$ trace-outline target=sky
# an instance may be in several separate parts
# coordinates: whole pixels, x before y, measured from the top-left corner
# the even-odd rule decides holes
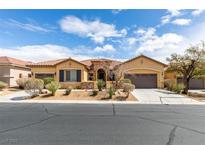
[[[186,48],[196,44],[203,40],[205,41],[205,10],[186,10],[146,9],[142,10],[138,9],[134,10],[92,10],[0,10],[0,56],[7,56],[35,62],[70,57],[79,60],[94,58],[106,58],[124,61],[139,55],[143,54],[160,61],[166,63],[166,58],[174,53],[183,54]]]

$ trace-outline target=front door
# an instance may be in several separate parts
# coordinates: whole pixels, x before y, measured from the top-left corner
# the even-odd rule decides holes
[[[99,69],[97,73],[97,79],[100,80],[107,81],[105,80],[106,78],[106,74],[104,70],[103,69]]]

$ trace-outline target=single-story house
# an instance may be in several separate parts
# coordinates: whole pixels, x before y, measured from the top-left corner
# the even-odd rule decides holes
[[[106,81],[106,87],[109,87],[112,81],[112,77],[109,72],[113,70],[116,66],[123,73],[122,78],[126,78],[130,79],[133,84],[135,84],[136,88],[164,88],[164,70],[167,65],[158,61],[143,55],[141,55],[124,62],[114,60],[106,59],[92,59],[80,61],[75,60],[71,58],[54,60],[47,61],[35,63],[32,63],[26,66],[31,67],[31,73],[33,78],[40,78],[42,79],[46,77],[52,77],[61,84],[62,87],[67,87],[71,86],[73,87],[84,86],[89,83],[96,88],[96,84],[99,79]]]
[[[198,78],[194,78],[190,80],[189,85],[189,89],[204,89],[205,87],[205,76],[202,76]],[[165,71],[165,80],[172,80],[174,84],[184,83],[183,82],[182,75],[179,74],[179,73],[172,71],[167,71],[169,70]]]
[[[28,64],[32,62],[30,62],[21,60],[9,57],[0,57],[0,81],[2,81],[8,84],[9,87],[13,87],[17,86],[16,81],[17,79],[25,77],[30,77],[31,75],[30,67],[26,66]]]

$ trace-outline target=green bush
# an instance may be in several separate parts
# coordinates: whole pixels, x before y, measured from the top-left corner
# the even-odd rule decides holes
[[[16,82],[20,89],[25,89],[26,82],[30,79],[27,78],[20,78],[16,80]]]
[[[173,86],[173,91],[178,92],[176,93],[181,93],[183,90],[185,86],[183,85],[185,84],[180,84],[182,83],[178,84],[177,84]]]
[[[50,82],[52,83],[46,85],[46,87],[52,94],[54,96],[57,90],[61,87],[59,83],[55,81]]]
[[[105,82],[102,80],[98,80],[97,85],[99,91],[103,91],[102,90],[105,85]]]
[[[115,91],[116,91],[114,87],[111,86],[108,91],[109,94],[109,98],[112,99],[112,97],[115,93]]]
[[[44,87],[44,83],[43,80],[39,79],[28,79],[26,82],[25,87],[24,87],[27,93],[29,93],[31,97],[34,97],[39,95],[42,91]]]
[[[47,77],[43,79],[44,83],[44,85],[50,84],[53,80],[54,82],[54,78],[50,77]]]
[[[66,89],[64,95],[70,95],[71,91],[72,91],[72,87],[70,87]]]
[[[8,86],[7,83],[6,83],[2,81],[0,81],[0,90],[1,90],[7,87]]]

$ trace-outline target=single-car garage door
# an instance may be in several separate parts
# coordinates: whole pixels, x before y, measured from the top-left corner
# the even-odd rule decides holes
[[[200,79],[191,79],[189,85],[189,89],[203,89],[204,87],[204,80],[199,78]],[[177,78],[177,83],[183,83],[182,78]]]
[[[125,77],[124,78],[130,79],[133,85],[134,83],[135,87],[136,88],[157,88],[157,74],[125,74]]]

